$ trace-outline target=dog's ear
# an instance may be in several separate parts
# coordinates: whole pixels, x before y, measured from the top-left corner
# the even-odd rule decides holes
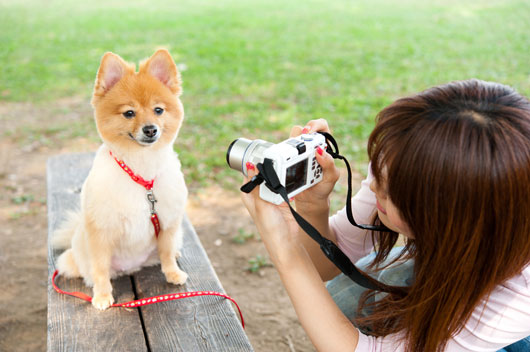
[[[181,79],[175,63],[168,51],[164,49],[159,49],[148,59],[140,64],[140,73],[148,73],[157,79],[169,88],[173,94],[180,95],[181,91]]]
[[[136,72],[135,71],[134,65],[127,63],[119,56],[110,52],[106,52],[102,58],[98,71],[94,88],[94,97],[100,97],[106,94],[121,78],[127,74]]]

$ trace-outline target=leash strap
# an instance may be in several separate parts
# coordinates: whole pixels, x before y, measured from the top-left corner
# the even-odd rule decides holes
[[[237,308],[243,329],[245,328],[243,316],[239,306],[235,300],[229,296],[219,292],[211,291],[193,291],[189,292],[175,293],[170,294],[155,296],[131,301],[122,303],[117,303],[110,306],[112,307],[131,308],[143,306],[165,301],[177,300],[178,299],[193,297],[210,295],[211,296],[218,296],[230,300]],[[92,297],[80,292],[70,292],[62,290],[57,286],[55,281],[59,271],[57,269],[52,276],[52,284],[55,291],[61,294],[69,295],[89,302],[92,302]]]
[[[321,249],[328,259],[332,262],[347,276],[355,282],[360,285],[371,290],[386,291],[385,286],[376,280],[367,277],[355,266],[338,246],[330,240],[324,237],[308,222],[293,209],[290,203],[286,189],[281,183],[274,169],[272,160],[267,158],[261,163],[257,164],[259,173],[255,176],[246,184],[241,187],[241,192],[250,193],[257,186],[264,182],[266,186],[273,192],[279,194],[288,205],[293,216],[301,228],[315,241],[319,244]],[[362,229],[373,231],[390,231],[387,227],[383,226],[367,225],[360,225],[356,223],[353,217],[351,204],[352,192],[351,186],[352,182],[352,175],[351,168],[346,158],[339,154],[337,143],[330,134],[323,132],[318,132],[325,136],[328,147],[333,146],[333,148],[328,148],[328,153],[335,159],[339,159],[344,161],[347,167],[348,173],[348,191],[346,205],[346,209],[347,217],[351,224]]]
[[[143,179],[140,175],[136,175],[124,162],[113,155],[112,151],[108,150],[110,154],[121,168],[129,175],[132,180],[145,188],[147,192],[147,199],[150,203],[151,209],[151,214],[150,219],[153,225],[155,233],[157,239],[161,229],[159,220],[158,215],[155,209],[155,204],[157,201],[152,189],[154,184],[154,179],[149,181]]]

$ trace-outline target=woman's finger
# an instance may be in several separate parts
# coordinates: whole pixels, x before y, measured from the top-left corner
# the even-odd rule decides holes
[[[302,134],[302,131],[303,127],[298,125],[296,125],[291,129],[290,136],[291,138],[296,137]]]
[[[310,120],[304,127],[301,132],[303,134],[315,132],[326,132],[331,133],[329,126],[326,120],[321,118],[314,120]]]
[[[245,182],[249,182],[258,172],[256,167],[253,163],[249,162],[247,162],[245,166],[246,168],[247,173],[247,177],[245,178]]]
[[[255,197],[258,196],[259,198],[258,191],[259,187],[255,187],[250,193],[241,192],[241,197],[245,206],[248,210],[251,216],[254,216],[255,212]],[[245,166],[247,170],[247,176],[244,177],[243,184],[248,183],[257,173],[256,167],[252,163],[248,162]]]
[[[318,147],[316,151],[316,156],[317,161],[322,168],[323,172],[323,176],[326,181],[336,182],[339,178],[340,174],[338,169],[335,166],[334,160],[330,154],[328,154],[324,148]]]

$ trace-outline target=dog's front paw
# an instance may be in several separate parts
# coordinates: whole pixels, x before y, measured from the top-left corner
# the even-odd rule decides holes
[[[113,298],[112,294],[99,294],[94,296],[92,300],[92,305],[96,308],[100,310],[104,310],[111,306],[114,302],[114,298]]]
[[[167,281],[167,282],[178,285],[181,285],[185,283],[188,277],[188,274],[183,271],[179,269],[175,271],[166,272],[165,274]]]

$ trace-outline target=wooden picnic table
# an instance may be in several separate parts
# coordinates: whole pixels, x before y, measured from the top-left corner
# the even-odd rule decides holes
[[[81,187],[88,174],[94,157],[94,153],[60,155],[49,159],[47,167],[48,219],[48,265],[49,273],[48,298],[47,347],[48,351],[202,351],[253,351],[236,312],[231,302],[221,297],[213,296],[192,297],[135,308],[110,308],[105,311],[99,311],[86,301],[55,292],[51,284],[51,277],[55,270],[55,262],[61,251],[53,249],[50,243],[51,234],[65,218],[67,211],[78,208]],[[143,269],[133,275],[120,277],[112,282],[114,299],[119,302],[171,293],[194,291],[210,291],[225,292],[189,220],[186,216],[183,225],[184,236],[183,255],[179,260],[179,266],[190,275],[185,285],[177,286],[167,283],[159,265]],[[86,287],[81,279],[68,279],[59,277],[56,282],[60,288],[66,291],[79,291],[92,296],[91,289]]]

